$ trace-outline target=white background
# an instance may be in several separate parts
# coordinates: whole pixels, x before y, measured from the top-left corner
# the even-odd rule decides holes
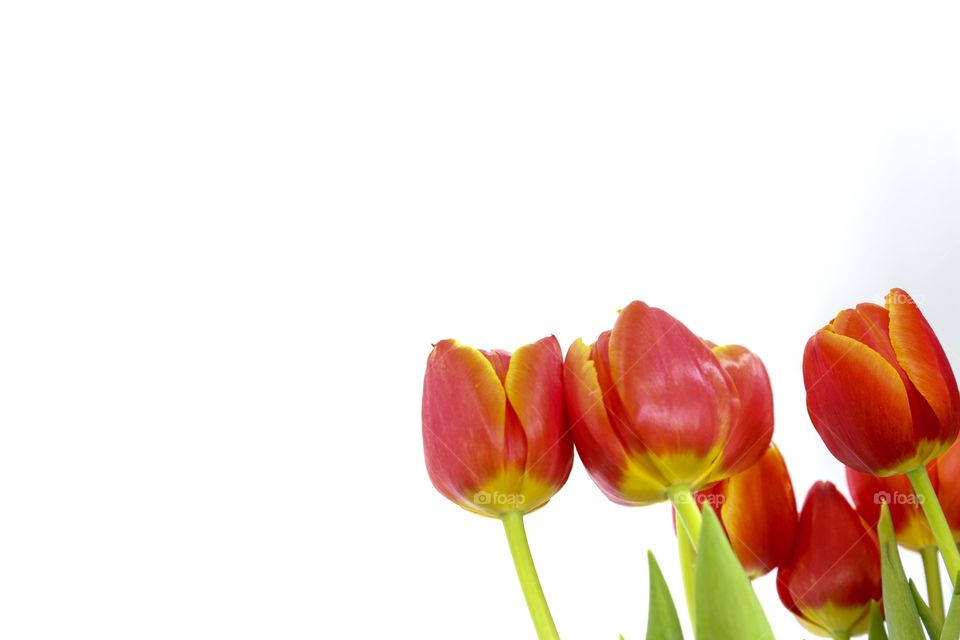
[[[957,298],[960,113],[958,15],[909,3],[803,3],[794,9],[690,3],[664,10],[627,2],[392,2],[4,3],[0,16],[0,636],[7,638],[531,638],[532,630],[499,523],[460,511],[431,488],[422,459],[419,411],[423,367],[432,342],[449,336],[477,346],[511,348],[554,332],[565,349],[578,335],[593,340],[632,298],[659,305],[714,342],[742,342],[763,357],[773,378],[777,434],[801,500],[812,480],[843,476],[806,418],[800,366],[804,340],[840,309],[901,285],[916,296],[954,361],[960,360],[960,305]],[[682,594],[667,505],[632,510],[606,501],[577,462],[567,486],[526,525],[557,624],[565,639],[644,637],[648,548],[655,549],[677,598]],[[755,583],[780,639],[806,636],[780,605],[770,576]]]

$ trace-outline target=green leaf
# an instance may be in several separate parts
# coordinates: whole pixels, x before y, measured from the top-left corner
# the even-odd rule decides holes
[[[880,607],[876,602],[871,602],[869,634],[868,640],[888,640]]]
[[[733,551],[713,510],[708,504],[704,509],[695,570],[695,637],[699,640],[742,640],[747,637],[753,640],[773,639],[774,636],[750,582]]]
[[[955,586],[953,592],[944,624],[940,640],[960,640],[960,575],[958,575],[954,581]]]
[[[652,552],[648,551],[649,577],[649,601],[646,640],[684,640],[677,612],[667,584]]]
[[[913,580],[909,578],[908,584],[923,626],[930,640],[939,640],[942,630],[939,624],[934,617],[929,607],[918,590]]]
[[[883,504],[878,525],[883,601],[890,635],[897,640],[925,640],[918,611],[906,579],[899,555],[888,505]]]

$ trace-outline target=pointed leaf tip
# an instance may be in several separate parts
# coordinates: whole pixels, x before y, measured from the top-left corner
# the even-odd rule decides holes
[[[648,620],[646,640],[683,640],[682,630],[675,606],[667,585],[653,553],[648,550],[649,580],[649,595]]]
[[[940,640],[960,640],[960,574],[958,574],[954,583],[954,588],[946,617],[941,634]]]
[[[872,602],[870,612],[870,620],[868,640],[889,640],[884,626],[883,616],[877,602]]]
[[[932,640],[939,640],[942,633],[941,625],[937,622],[930,609],[917,588],[915,583],[911,578],[908,581],[909,588],[924,628],[928,636]]]
[[[878,525],[883,601],[890,635],[898,640],[925,640],[919,613],[904,572],[898,550],[888,504],[884,503],[881,507],[881,513]]]
[[[695,637],[713,640],[739,640],[743,638],[766,639],[772,640],[774,636],[751,584],[734,553],[712,508],[707,504],[703,510],[703,521],[698,547],[695,584]]]

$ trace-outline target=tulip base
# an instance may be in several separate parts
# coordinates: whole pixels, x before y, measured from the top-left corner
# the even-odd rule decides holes
[[[952,583],[956,582],[960,567],[960,554],[945,516],[924,465],[906,473],[918,497],[942,556]]]
[[[685,532],[686,532],[695,549],[699,539],[702,517],[696,501],[689,488],[685,486],[676,486],[668,489],[668,496],[674,507]]]
[[[502,514],[501,518],[519,579],[530,614],[537,632],[539,640],[559,640],[559,635],[548,607],[534,564],[526,536],[522,513],[518,511],[512,511]]]

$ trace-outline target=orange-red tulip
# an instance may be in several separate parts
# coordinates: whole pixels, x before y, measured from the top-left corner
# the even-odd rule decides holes
[[[830,482],[817,482],[811,488],[802,507],[793,550],[790,557],[779,569],[777,579],[778,592],[783,603],[809,631],[827,637],[836,632],[846,632],[853,636],[864,633],[868,626],[871,603],[882,599],[879,547],[873,533],[835,487]]]
[[[571,470],[573,449],[564,407],[562,354],[558,343],[553,336],[519,348],[512,356],[504,351],[482,351],[451,340],[444,340],[436,344],[428,359],[424,383],[422,411],[423,437],[426,465],[433,484],[445,496],[469,511],[495,517],[509,511],[529,512],[545,504],[564,484]]]
[[[907,476],[901,474],[882,478],[856,471],[848,467],[846,471],[848,487],[858,514],[875,530],[879,521],[882,503],[887,503],[890,510],[897,542],[906,548],[916,551],[936,544],[920,502]],[[930,479],[934,487],[938,487],[938,476],[935,463],[930,463],[927,467]]]
[[[945,451],[956,438],[960,427],[960,396],[952,369],[935,334],[911,297],[901,289],[893,289],[886,297],[886,308],[867,303],[840,312],[832,322],[814,335],[806,345],[803,367],[808,409],[812,421],[829,450],[845,465],[861,472],[882,476],[904,473],[920,467]]]
[[[948,523],[956,540],[960,543],[960,440],[936,461],[939,483],[937,494]]]
[[[604,332],[592,346],[577,340],[568,351],[565,364],[565,392],[577,450],[591,477],[611,500],[624,504],[641,505],[665,500],[669,487],[684,487],[694,490],[748,468],[763,454],[771,439],[773,427],[772,396],[768,377],[760,359],[742,346],[709,346],[666,312],[635,300],[621,312],[612,331]]]
[[[698,502],[711,504],[719,517],[733,549],[748,576],[754,578],[764,575],[783,563],[790,555],[798,520],[797,506],[790,477],[783,459],[777,447],[772,444],[759,461],[749,468],[696,495]]]

